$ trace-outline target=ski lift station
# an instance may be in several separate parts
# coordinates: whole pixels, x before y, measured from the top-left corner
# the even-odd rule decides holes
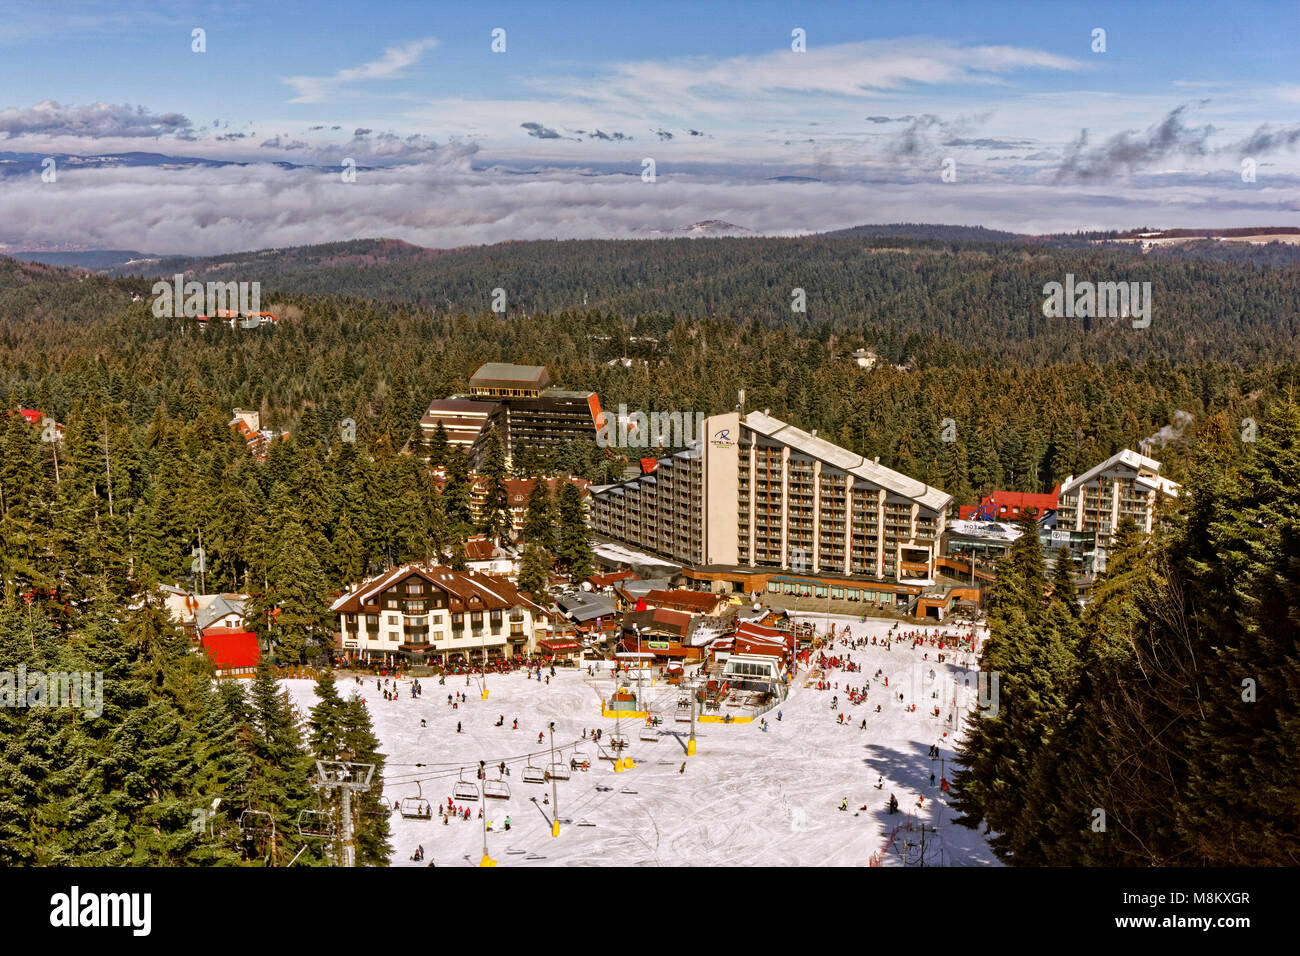
[[[727,658],[722,674],[723,678],[732,682],[733,686],[741,687],[745,689],[764,690],[769,689],[768,685],[775,685],[783,682],[779,659],[764,655],[734,654]]]

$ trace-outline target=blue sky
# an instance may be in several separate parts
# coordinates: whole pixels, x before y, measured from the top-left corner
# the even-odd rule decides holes
[[[302,236],[392,235],[431,245],[537,237],[660,234],[699,219],[723,218],[754,232],[794,234],[870,221],[962,222],[1028,231],[1144,225],[1295,225],[1300,221],[1300,1],[1232,5],[1204,3],[676,3],[362,3],[186,4],[74,3],[54,15],[41,5],[7,5],[0,13],[0,152],[85,155],[139,150],[252,163],[229,175],[67,169],[59,196],[17,176],[0,180],[0,244],[131,240],[130,225],[99,223],[93,204],[112,195],[146,213],[130,245],[205,252],[285,243]],[[327,168],[349,158],[368,168],[348,195],[317,204]],[[211,211],[149,217],[148,203],[178,205],[224,201],[229,223],[210,229]],[[269,165],[274,159],[316,168],[297,175]],[[206,53],[191,52],[192,29],[206,31]],[[494,28],[505,29],[505,53],[490,50]],[[805,30],[806,52],[790,49],[794,28]],[[1105,52],[1093,51],[1095,28],[1105,29]],[[640,177],[648,158],[656,164],[654,184]],[[945,161],[956,171],[955,181],[940,179]]]

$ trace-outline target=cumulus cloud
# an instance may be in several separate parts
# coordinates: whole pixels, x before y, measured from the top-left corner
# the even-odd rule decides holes
[[[1127,130],[1115,134],[1099,145],[1090,147],[1086,128],[1066,148],[1064,156],[1056,172],[1057,181],[1090,181],[1123,172],[1131,173],[1152,163],[1175,156],[1200,157],[1208,153],[1207,141],[1215,129],[1210,125],[1191,127],[1183,119],[1194,104],[1183,104],[1170,111],[1162,120],[1148,127],[1145,131]]]
[[[7,138],[32,134],[50,137],[131,138],[154,138],[165,135],[189,134],[192,129],[191,121],[180,113],[155,114],[141,106],[119,105],[99,102],[86,106],[65,106],[52,100],[45,100],[30,108],[9,108],[0,110],[0,132]]]
[[[1300,125],[1274,130],[1270,124],[1264,124],[1244,140],[1227,149],[1239,156],[1246,156],[1273,152],[1283,148],[1291,149],[1300,144]]]
[[[307,143],[299,140],[292,140],[282,139],[281,135],[277,135],[265,140],[260,144],[260,148],[267,149],[279,149],[287,151],[295,151],[306,150],[310,148]]]
[[[549,128],[537,122],[524,122],[519,125],[528,131],[528,135],[540,139],[562,139],[561,134],[554,129]]]

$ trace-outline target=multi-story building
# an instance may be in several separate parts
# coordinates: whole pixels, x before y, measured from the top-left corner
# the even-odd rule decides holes
[[[590,488],[594,532],[690,565],[786,569],[805,573],[886,580],[929,579],[933,574],[952,496],[763,413],[732,413],[708,417],[701,446],[662,459],[652,472],[618,483]]]
[[[499,412],[499,406],[493,402],[483,402],[460,398],[449,398],[433,401],[420,421],[422,437],[427,442],[432,440],[440,423],[443,427],[449,445],[457,447],[467,454],[475,447],[490,420]]]
[[[557,497],[563,483],[575,484],[583,496],[587,495],[588,483],[586,479],[574,476],[562,477],[551,477],[506,479],[504,483],[507,495],[507,504],[511,514],[513,531],[516,535],[522,532],[527,511],[527,503],[537,480],[544,481],[553,501]],[[481,522],[486,505],[490,483],[486,477],[474,473],[471,477],[471,512],[475,522]]]
[[[1095,532],[1097,549],[1109,548],[1115,529],[1124,518],[1132,518],[1141,532],[1149,534],[1154,530],[1158,506],[1162,498],[1178,496],[1180,485],[1160,476],[1161,462],[1125,449],[1078,477],[1071,476],[1061,485],[1056,527],[1062,531]]]
[[[480,466],[486,447],[486,437],[491,426],[500,434],[508,462],[520,448],[543,448],[550,443],[574,440],[595,440],[602,413],[596,392],[562,389],[553,386],[546,368],[542,366],[523,366],[504,363],[485,363],[469,379],[469,393],[433,402],[420,422],[424,441],[431,440],[440,421],[452,441],[466,448],[472,467]]]
[[[508,579],[474,572],[458,572],[445,567],[409,563],[354,586],[332,604],[331,611],[338,616],[336,650],[368,660],[375,658],[389,660],[403,655],[421,661],[440,659],[443,663],[459,655],[476,662],[532,653],[538,640],[546,637],[548,613],[516,588]]]

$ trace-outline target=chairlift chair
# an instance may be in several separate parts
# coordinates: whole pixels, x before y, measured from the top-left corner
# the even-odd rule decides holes
[[[325,838],[334,836],[334,828],[331,815],[323,811],[311,810],[301,810],[297,819],[297,828],[300,836],[306,838]]]
[[[689,699],[683,698],[678,701],[676,709],[675,720],[678,722],[690,722],[692,718],[692,704]]]
[[[486,798],[503,799],[509,799],[510,795],[510,787],[500,776],[497,780],[484,780],[483,787],[483,796]]]
[[[551,764],[548,773],[549,776],[559,780],[566,780],[570,779],[571,774],[569,766],[560,761],[556,761]]]
[[[419,781],[417,781],[417,796],[403,798],[399,803],[399,813],[404,818],[413,819],[432,820],[432,807],[428,800],[423,798]]]
[[[571,770],[588,770],[590,767],[590,758],[583,752],[575,750],[570,760],[570,766]]]
[[[547,780],[545,769],[531,763],[531,757],[529,757],[529,761],[525,767],[521,770],[521,778],[524,783],[537,784],[544,784]]]
[[[607,746],[614,751],[620,751],[628,747],[629,741],[625,735],[621,734],[612,734],[608,736],[608,742]]]
[[[268,836],[274,838],[276,829],[274,818],[268,811],[244,810],[239,816],[239,824],[244,840],[252,840]]]
[[[478,800],[480,796],[478,786],[474,783],[463,780],[463,767],[460,771],[462,777],[453,785],[453,797],[455,801],[467,801],[472,802]]]
[[[660,738],[659,732],[653,725],[647,724],[640,729],[638,736],[641,741],[652,742],[657,742]]]

